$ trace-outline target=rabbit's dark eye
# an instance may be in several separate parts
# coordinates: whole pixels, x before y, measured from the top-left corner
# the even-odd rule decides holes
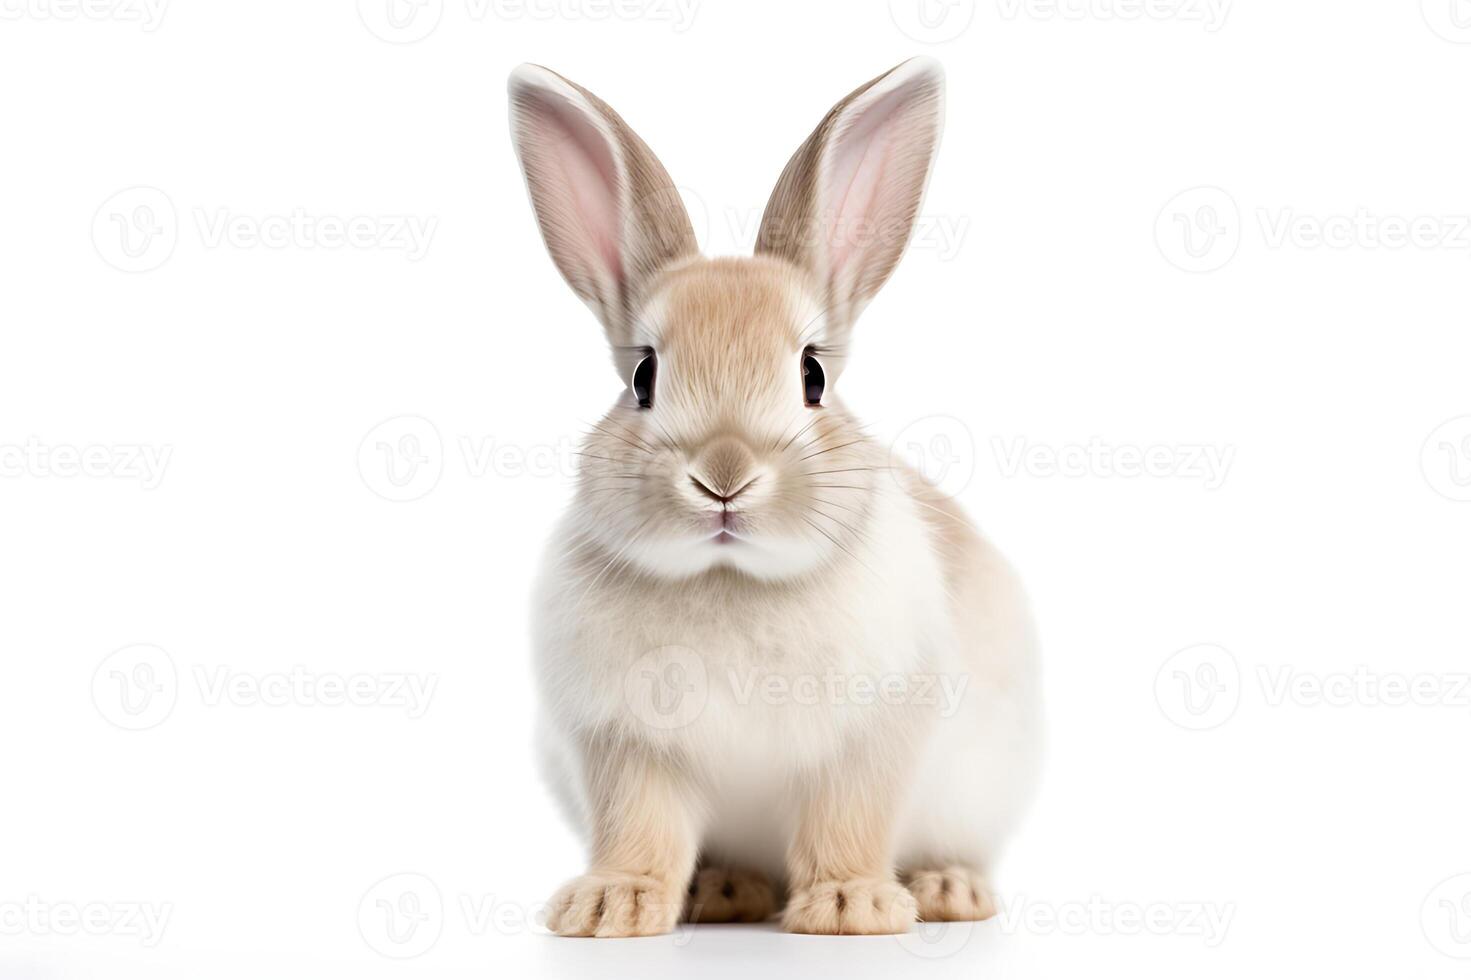
[[[632,375],[631,387],[640,409],[646,409],[651,407],[655,383],[657,364],[657,358],[654,352],[650,351],[638,363]]]
[[[809,407],[820,407],[825,387],[825,375],[821,365],[811,351],[804,351],[801,365],[805,404]]]

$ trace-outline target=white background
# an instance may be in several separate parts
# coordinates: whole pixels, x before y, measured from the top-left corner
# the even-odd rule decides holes
[[[1305,2],[914,0],[815,3],[633,0],[610,15],[568,0],[513,7],[430,0],[393,28],[384,2],[69,6],[66,0],[2,0],[4,179],[0,186],[0,610],[3,621],[0,973],[7,977],[402,976],[853,974],[884,976],[1191,975],[1465,976],[1471,935],[1471,869],[1467,604],[1471,539],[1471,333],[1468,329],[1471,7],[1462,0]],[[1000,872],[1002,919],[909,939],[808,939],[745,926],[620,942],[557,941],[522,923],[582,859],[538,781],[529,755],[528,576],[571,487],[570,447],[618,393],[597,326],[544,256],[507,137],[504,78],[520,60],[548,63],[608,99],[659,153],[689,199],[709,251],[743,251],[783,162],[835,99],[906,56],[940,57],[949,76],[948,125],[919,240],[861,324],[843,395],[853,408],[954,492],[1025,573],[1044,637],[1051,751],[1042,795]],[[366,675],[367,705],[272,686],[294,672],[320,683]],[[419,897],[419,930],[388,936],[382,905]],[[138,934],[128,910],[140,904],[167,918],[161,935]],[[392,687],[408,674],[433,687],[417,706]],[[1209,451],[1230,465],[1213,477],[1190,460]],[[98,917],[93,936],[67,925],[76,909]],[[1395,682],[1422,685],[1414,703],[1397,703]],[[416,245],[396,230],[406,217],[427,233]],[[1153,473],[1119,472],[1152,450]]]

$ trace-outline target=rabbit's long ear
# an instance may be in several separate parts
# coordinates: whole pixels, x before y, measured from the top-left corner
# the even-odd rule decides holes
[[[553,260],[573,290],[599,315],[614,345],[630,343],[629,318],[643,289],[664,265],[697,251],[691,223],[678,193],[663,166],[645,144],[610,107],[588,91],[544,67],[526,64],[513,71],[509,84],[512,135],[541,232]]]
[[[787,164],[766,207],[755,251],[783,257],[810,271],[827,293],[830,322],[845,330],[890,276],[911,236],[939,142],[943,112],[943,73],[938,61],[915,57],[866,83],[835,105]]]

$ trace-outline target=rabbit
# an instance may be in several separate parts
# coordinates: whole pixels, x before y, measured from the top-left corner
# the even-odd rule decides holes
[[[546,781],[589,849],[589,868],[550,898],[545,926],[557,935],[613,937],[665,934],[682,921],[762,921],[778,913],[788,932],[837,935],[906,933],[916,921],[977,920],[995,913],[990,870],[1033,791],[1040,731],[1034,628],[1018,576],[954,503],[867,435],[837,396],[857,317],[891,274],[910,238],[940,139],[944,75],[935,60],[914,58],[876,77],[834,105],[779,175],[750,257],[701,258],[688,215],[666,170],[624,120],[592,93],[542,66],[520,65],[509,78],[511,133],[538,226],[556,268],[603,325],[624,391],[584,440],[573,503],[554,534],[533,587],[534,670],[540,703],[537,744]]]

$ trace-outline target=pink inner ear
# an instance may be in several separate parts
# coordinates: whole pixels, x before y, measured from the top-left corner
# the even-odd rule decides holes
[[[549,166],[557,173],[549,182],[549,194],[561,198],[546,202],[556,211],[568,216],[580,225],[592,258],[601,265],[600,271],[615,282],[621,280],[623,271],[620,256],[621,229],[618,178],[616,164],[604,135],[575,109],[558,99],[550,98],[543,103],[548,118],[544,145],[550,155]]]
[[[836,276],[848,267],[855,254],[877,243],[878,236],[891,233],[884,220],[885,174],[890,155],[895,119],[902,104],[901,92],[894,92],[885,96],[869,107],[842,132],[835,141],[829,161],[831,223],[828,235],[830,274]]]

